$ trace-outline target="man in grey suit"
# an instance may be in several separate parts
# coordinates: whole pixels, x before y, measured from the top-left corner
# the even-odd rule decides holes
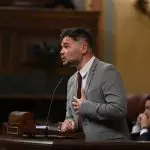
[[[77,131],[82,123],[81,128],[84,132],[86,141],[112,140],[124,140],[128,139],[128,130],[126,120],[127,107],[127,103],[123,86],[122,80],[119,73],[113,65],[103,62],[99,60],[93,55],[92,50],[93,45],[92,41],[92,37],[90,31],[86,29],[82,28],[69,28],[63,30],[60,36],[61,38],[61,44],[62,48],[60,52],[61,57],[63,65],[68,65],[77,69],[77,72],[68,80],[67,95],[66,117],[61,126],[61,132],[70,132]],[[77,78],[77,74],[80,73],[82,80],[81,96],[77,98],[77,85],[78,87]]]

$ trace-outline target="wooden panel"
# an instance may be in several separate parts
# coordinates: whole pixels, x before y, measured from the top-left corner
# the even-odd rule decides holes
[[[73,27],[84,27],[88,28],[92,31],[94,39],[95,44],[94,53],[98,58],[98,52],[99,50],[97,37],[98,29],[98,24],[99,12],[71,11],[62,12],[58,11],[52,11],[48,9],[38,9],[20,8],[22,9],[11,7],[0,7],[0,20],[1,18],[0,26],[0,30],[3,34],[0,38],[0,43],[2,43],[2,48],[0,48],[0,53],[2,58],[3,58],[0,66],[0,73],[18,73],[26,71],[23,65],[31,63],[33,58],[30,58],[29,50],[29,46],[34,45],[39,45],[44,43],[48,44],[53,43],[53,39],[58,42],[60,33],[62,28]],[[27,69],[34,69],[30,65]],[[59,67],[59,65],[55,68]],[[55,60],[58,61],[60,60]]]
[[[2,70],[2,33],[0,31],[0,70]]]
[[[10,47],[11,47],[10,42],[11,38],[10,40],[10,31],[9,30],[5,30],[4,28],[4,30],[0,29],[1,33],[1,49],[2,47],[1,52],[1,59],[2,57],[1,62],[2,66],[1,67],[3,71],[4,72],[8,72],[9,71],[10,57],[10,50],[11,52]]]
[[[27,138],[5,137],[3,135],[0,139],[0,147],[1,149],[16,150],[21,150],[19,149],[26,150],[58,150],[62,149],[67,150],[77,150],[75,149],[82,150],[99,150],[100,148],[103,150],[121,150],[136,149],[140,150],[147,149],[149,148],[150,144],[149,142],[141,141],[142,142],[138,141],[112,141],[114,140],[107,141],[87,142],[86,142],[82,139],[69,138],[65,138],[64,136],[49,136],[49,138],[41,137],[31,138],[25,137]]]

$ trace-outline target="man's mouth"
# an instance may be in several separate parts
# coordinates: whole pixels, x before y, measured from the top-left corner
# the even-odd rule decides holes
[[[60,58],[62,59],[60,60],[65,61],[65,58],[63,57]]]
[[[61,59],[64,60],[66,58],[62,56],[61,55]]]

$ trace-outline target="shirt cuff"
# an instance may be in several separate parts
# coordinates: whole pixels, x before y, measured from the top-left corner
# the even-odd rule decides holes
[[[141,129],[140,134],[141,135],[145,133],[148,133],[148,129],[144,128],[145,129]]]

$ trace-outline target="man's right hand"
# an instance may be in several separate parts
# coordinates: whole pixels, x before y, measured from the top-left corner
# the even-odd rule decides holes
[[[75,122],[74,121],[70,119],[66,119],[62,124],[60,127],[60,130],[63,132],[73,132],[75,129]]]
[[[139,115],[137,121],[138,124],[140,124],[141,128],[149,128],[150,124],[150,121],[148,117],[145,113],[143,113]]]

